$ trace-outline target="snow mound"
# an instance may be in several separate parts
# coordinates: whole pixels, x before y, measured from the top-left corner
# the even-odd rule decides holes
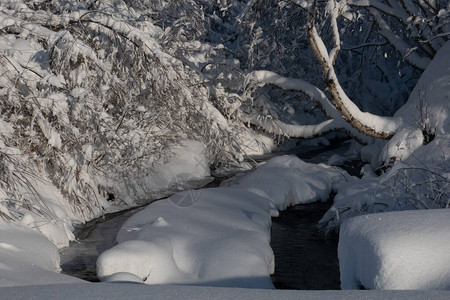
[[[139,203],[149,199],[156,199],[190,188],[196,188],[201,185],[200,182],[210,177],[209,161],[206,154],[205,146],[200,142],[192,140],[185,140],[171,148],[172,156],[152,163],[152,166],[148,167],[146,175],[142,174],[132,179],[137,182],[131,187],[127,181],[122,182],[120,190],[131,190],[126,194],[131,198],[127,200],[130,204],[135,202]]]
[[[83,281],[78,279],[56,273],[59,269],[59,252],[55,245],[37,231],[27,227],[14,224],[7,224],[0,219],[0,287],[17,286],[24,286],[54,283],[54,284],[71,283],[78,283]]]
[[[269,230],[271,223],[268,201],[252,193],[240,189],[218,188],[179,193],[165,200],[155,202],[128,220],[122,227],[117,237],[118,245],[102,254],[97,260],[97,273],[102,282],[130,277],[116,275],[126,273],[133,274],[147,284],[199,284],[217,286],[238,286],[244,282],[247,287],[260,288],[273,288],[269,275],[274,269],[274,256],[269,244],[270,240]]]
[[[358,289],[362,286],[367,289],[387,289],[418,290],[441,289],[450,290],[450,210],[446,209],[392,212],[367,215],[351,218],[341,226],[338,252],[341,276],[341,289]]]
[[[318,165],[305,162],[294,155],[286,155],[274,158],[269,161],[251,173],[243,177],[231,181],[226,184],[228,186],[241,188],[257,194],[270,200],[270,204],[274,214],[276,215],[278,211],[283,210],[292,205],[309,203],[317,201],[326,201],[332,190],[337,188],[337,184],[349,176],[345,173],[336,168],[321,164]]]

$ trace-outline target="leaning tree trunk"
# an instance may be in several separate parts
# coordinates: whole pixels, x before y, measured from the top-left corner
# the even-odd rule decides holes
[[[329,93],[330,92],[334,106],[340,111],[344,120],[345,120],[361,133],[373,137],[383,139],[388,139],[393,136],[399,126],[400,121],[390,117],[385,117],[371,114],[360,110],[347,95],[342,88],[336,75],[334,68],[334,63],[340,49],[340,41],[338,27],[336,19],[338,15],[336,3],[334,0],[330,0],[332,7],[330,13],[331,24],[333,31],[333,38],[334,46],[329,54],[323,41],[317,32],[315,24],[316,1],[313,2],[308,11],[308,40],[315,55],[321,65]]]

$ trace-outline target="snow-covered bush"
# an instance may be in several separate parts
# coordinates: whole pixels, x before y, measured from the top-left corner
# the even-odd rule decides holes
[[[151,175],[176,154],[175,147],[188,139],[198,140],[206,146],[206,156],[210,164],[215,165],[242,158],[239,134],[246,134],[246,128],[232,116],[239,105],[237,94],[216,79],[225,75],[213,74],[209,77],[201,72],[211,62],[217,63],[222,46],[206,42],[213,26],[205,19],[214,20],[212,16],[204,17],[204,1],[61,1],[19,1],[1,0],[0,5],[0,164],[2,170],[0,174],[2,218],[21,219],[22,213],[10,215],[11,210],[17,212],[19,205],[25,209],[40,198],[39,191],[26,182],[30,176],[52,182],[62,193],[79,220],[86,220],[101,213],[108,204],[106,200],[131,203],[144,200],[149,194],[143,193],[130,195],[131,191],[146,191],[137,186],[142,178]],[[19,186],[31,188],[29,196],[22,194]],[[226,7],[236,2],[221,1],[216,4]],[[49,213],[39,208],[40,215]]]

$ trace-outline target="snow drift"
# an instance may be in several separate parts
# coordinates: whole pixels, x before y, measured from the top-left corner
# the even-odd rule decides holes
[[[341,289],[358,289],[362,286],[367,289],[392,289],[411,290],[450,289],[450,209],[434,209],[429,210],[394,212],[365,215],[350,219],[341,226],[338,252],[341,276]]]

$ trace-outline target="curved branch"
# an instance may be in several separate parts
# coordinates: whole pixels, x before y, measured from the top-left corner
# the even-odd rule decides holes
[[[359,108],[351,101],[342,88],[335,73],[332,61],[329,56],[324,42],[318,34],[315,25],[315,4],[316,0],[308,13],[308,39],[312,49],[322,68],[328,89],[332,96],[334,106],[339,110],[344,120],[361,133],[375,138],[388,139],[395,133],[399,125],[397,120],[393,118],[374,115],[366,112],[361,112]]]
[[[321,136],[329,132],[337,130],[338,126],[337,125],[338,122],[332,119],[327,120],[315,125],[303,125],[289,124],[273,118],[264,116],[261,117],[258,113],[253,113],[246,117],[247,121],[262,128],[266,131],[273,134],[277,134],[287,136],[291,138],[302,138],[306,139]]]
[[[302,125],[288,124],[281,121],[267,118],[262,119],[259,115],[254,114],[249,116],[247,121],[261,127],[270,133],[279,134],[283,134],[290,137],[297,138],[311,138],[321,136],[329,132],[338,131],[345,132],[360,143],[364,144],[368,143],[369,139],[366,135],[361,134],[342,118],[341,114],[331,103],[325,94],[318,88],[314,85],[304,80],[293,78],[288,78],[269,71],[255,71],[247,75],[252,79],[262,85],[270,84],[286,91],[293,91],[302,93],[307,96],[313,101],[317,103],[322,110],[329,119],[319,124],[311,125]]]

